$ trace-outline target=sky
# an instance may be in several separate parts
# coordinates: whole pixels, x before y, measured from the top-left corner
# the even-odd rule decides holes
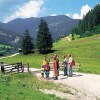
[[[24,18],[37,17],[52,16],[61,15],[65,15],[70,17],[74,19],[82,19],[84,14],[85,16],[86,14],[89,10],[93,9],[93,8],[96,4],[100,3],[100,0],[0,0],[0,22],[6,23],[17,18]]]

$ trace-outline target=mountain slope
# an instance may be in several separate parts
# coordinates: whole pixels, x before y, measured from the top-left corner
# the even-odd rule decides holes
[[[20,42],[21,35],[16,33],[17,32],[14,32],[5,28],[5,24],[1,23],[0,24],[0,43],[3,44],[12,46],[16,46],[14,47],[18,46],[19,40]]]
[[[81,65],[80,70],[81,72],[92,73],[99,73],[100,75],[100,34],[96,35],[90,37],[82,38],[71,41],[71,42],[66,40],[66,38],[64,38],[59,41],[55,43],[54,44],[54,48],[52,49],[56,50],[56,53],[61,57],[66,54],[66,55],[70,53],[71,53],[76,62],[80,62]]]
[[[58,15],[60,16],[51,16],[43,17],[43,19],[47,21],[50,31],[52,35],[53,39],[55,39],[59,38],[59,35],[64,34],[69,35],[71,31],[71,29],[77,25],[79,20],[76,20],[63,15]],[[40,18],[34,18],[22,19],[18,18],[18,19],[13,20],[7,23],[5,26],[6,29],[11,30],[17,33],[22,35],[25,31],[27,29],[28,29],[30,33],[33,38],[36,38],[38,27],[40,22]]]
[[[81,66],[79,71],[81,72],[92,73],[100,74],[100,34],[92,36],[91,37],[83,38],[71,41],[71,42],[69,41],[65,38],[63,38],[57,42],[54,43],[54,46],[52,50],[53,53],[50,53],[46,55],[48,59],[50,59],[51,62],[53,59],[51,57],[52,54],[57,54],[61,62],[63,60],[63,56],[66,55],[68,55],[68,53],[71,53],[73,57],[75,60],[75,62],[80,62]],[[11,63],[18,62],[29,63],[31,68],[32,67],[40,68],[42,60],[44,56],[44,55],[39,54],[37,53],[33,53],[35,54],[25,55],[18,55],[14,57],[0,60],[0,62]]]

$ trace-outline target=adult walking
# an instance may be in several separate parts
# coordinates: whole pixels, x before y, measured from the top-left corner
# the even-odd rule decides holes
[[[71,54],[68,54],[68,58],[69,70],[69,76],[71,77],[73,73],[72,66],[73,68],[72,61],[73,60]]]
[[[67,68],[68,70],[67,66],[68,68],[68,62],[65,55],[64,57],[63,55],[63,59],[62,64],[64,72],[64,76],[68,75],[67,72]]]
[[[54,71],[54,80],[57,80],[58,78],[58,72],[57,67],[56,56],[54,56],[53,59],[54,59],[53,63]]]
[[[58,54],[53,55],[55,56],[57,67],[57,71],[59,77],[59,59],[57,55]]]

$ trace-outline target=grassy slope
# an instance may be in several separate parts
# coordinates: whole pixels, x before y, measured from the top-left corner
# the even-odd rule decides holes
[[[45,89],[43,88],[49,89],[51,88],[52,90],[54,86],[54,88],[55,88],[59,87],[53,83],[41,80],[39,80],[34,76],[31,74],[27,74],[23,73],[25,74],[18,74],[8,75],[4,75],[0,74],[0,100],[63,100],[59,98],[54,96],[55,95],[48,95],[43,93],[38,90],[41,89]]]
[[[81,63],[81,67],[80,71],[83,72],[98,73],[100,74],[100,33],[99,35],[91,36],[92,37],[83,38],[75,40],[74,40],[71,42],[69,43],[64,41],[67,41],[64,39],[55,44],[55,48],[58,50],[57,53],[62,55],[63,54],[68,54],[69,52],[72,53],[73,57],[76,61],[76,62],[80,62]]]
[[[60,61],[62,61],[62,56],[66,54],[71,53],[76,62],[80,62],[81,64],[80,72],[93,73],[95,73],[100,74],[100,33],[99,35],[95,35],[90,37],[78,39],[74,40],[70,42],[65,38],[64,38],[59,41],[55,43],[54,44],[53,50],[54,50],[56,51],[52,52],[58,54]],[[41,63],[43,56],[43,55],[36,53],[35,54],[31,54],[27,56],[25,55],[19,55],[15,57],[11,58],[4,59],[0,60],[1,61],[3,61],[7,63],[21,62],[26,63],[30,63],[30,66],[33,67],[40,68]],[[52,53],[46,55],[48,56],[47,57],[51,59],[49,60],[53,60],[49,57],[51,57]]]
[[[4,47],[5,45],[5,48],[11,48],[11,46],[7,46],[7,45],[0,44],[0,47]]]

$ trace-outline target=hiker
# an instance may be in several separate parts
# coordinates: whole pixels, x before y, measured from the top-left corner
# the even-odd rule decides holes
[[[53,59],[54,59],[53,63],[54,71],[54,80],[57,80],[58,78],[58,74],[57,67],[56,56],[54,56]]]
[[[44,66],[41,66],[41,78],[44,78]]]
[[[63,57],[62,65],[64,72],[64,76],[68,75],[67,72],[68,61],[67,60],[65,54]]]
[[[45,55],[42,61],[41,72],[41,78],[44,78],[44,68],[47,63],[47,59]]]
[[[72,59],[73,61],[71,54],[68,54],[68,58],[69,70],[69,76],[71,77],[73,73],[72,69],[73,65],[72,64]]]
[[[47,63],[44,67],[46,79],[49,79],[50,69],[49,62],[47,62]]]
[[[42,61],[42,65],[46,65],[47,63],[47,57],[45,55]]]
[[[59,59],[57,55],[58,54],[55,54],[57,66],[58,77],[59,75]]]

